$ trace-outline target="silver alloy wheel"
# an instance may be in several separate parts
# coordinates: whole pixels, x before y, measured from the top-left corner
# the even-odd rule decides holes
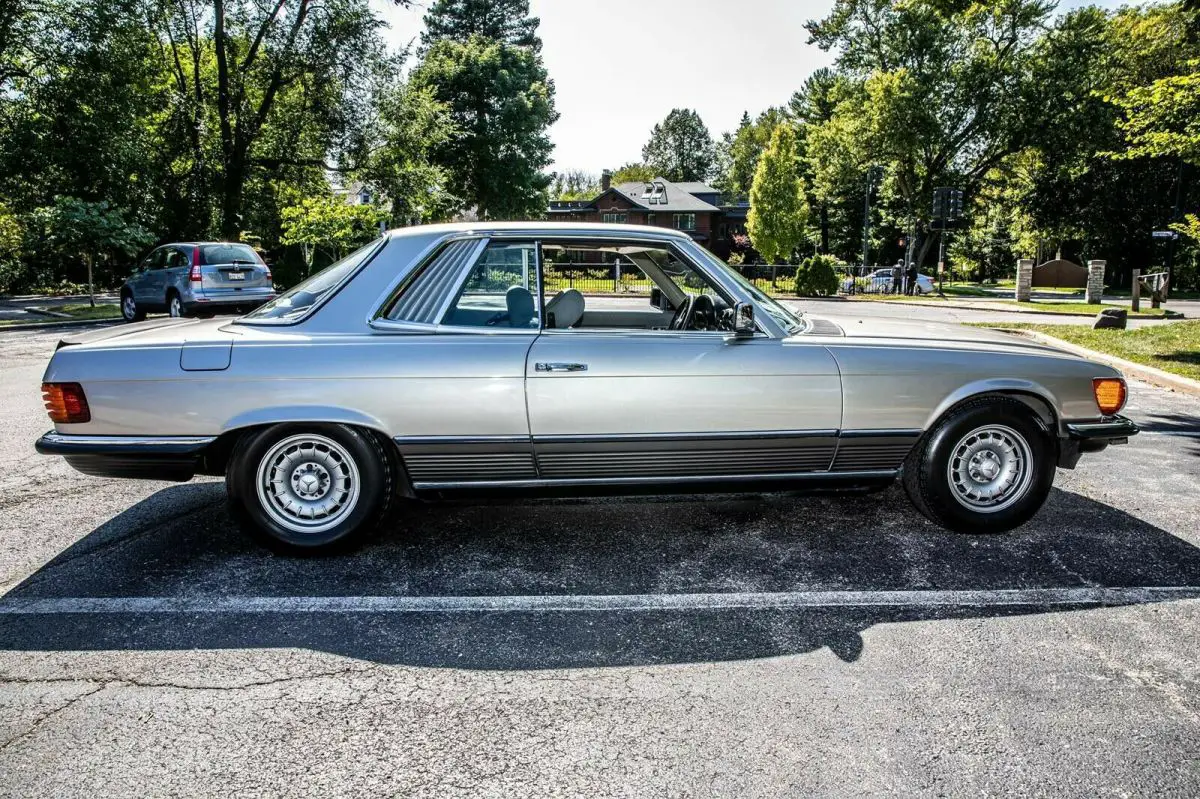
[[[127,294],[122,300],[121,306],[123,317],[128,320],[132,320],[137,314],[136,302],[131,294]]]
[[[976,429],[963,436],[954,447],[947,468],[947,475],[953,496],[961,505],[976,512],[993,513],[1009,507],[1025,495],[1031,485],[1034,473],[1031,449],[1023,436],[1012,428],[1001,425],[987,425]]]
[[[291,436],[280,441],[261,458],[256,471],[257,492],[262,508],[280,525],[293,532],[310,534],[324,532],[340,523],[354,510],[360,497],[361,485],[356,462],[344,447],[331,439],[317,434],[306,433]]]
[[[172,294],[168,302],[168,313],[170,317],[182,317],[183,313],[182,304],[180,298],[177,294]]]

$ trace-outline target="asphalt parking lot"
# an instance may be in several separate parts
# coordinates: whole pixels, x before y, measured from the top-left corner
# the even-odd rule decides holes
[[[1129,413],[1145,430],[1131,444],[1088,457],[1075,472],[1060,471],[1050,502],[1033,522],[1008,536],[955,536],[924,522],[895,488],[874,495],[651,498],[414,506],[358,553],[319,559],[283,559],[258,548],[230,526],[219,480],[172,484],[87,478],[31,448],[48,426],[37,387],[58,333],[0,332],[0,696],[0,795],[82,796],[210,795],[621,796],[968,794],[1197,796],[1200,778],[1200,400],[1134,383]]]

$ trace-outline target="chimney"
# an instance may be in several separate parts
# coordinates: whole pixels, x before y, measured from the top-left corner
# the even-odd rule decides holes
[[[607,192],[611,187],[612,171],[608,169],[603,169],[601,177],[601,186],[602,192]]]

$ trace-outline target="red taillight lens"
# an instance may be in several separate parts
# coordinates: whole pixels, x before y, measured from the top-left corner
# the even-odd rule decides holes
[[[1111,415],[1117,413],[1125,404],[1127,397],[1127,389],[1125,381],[1119,378],[1094,378],[1093,383],[1094,395],[1100,411],[1105,415]]]
[[[201,265],[198,263],[193,263],[189,272],[189,280],[192,282],[202,282],[201,269]]]
[[[52,422],[59,423],[85,423],[90,421],[90,410],[82,386],[77,383],[42,383],[42,389],[43,397],[47,411]]]

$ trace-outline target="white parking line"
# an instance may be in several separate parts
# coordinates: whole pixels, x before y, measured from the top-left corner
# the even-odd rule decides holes
[[[596,595],[427,596],[117,597],[0,597],[0,615],[67,614],[322,613],[409,613],[642,611],[876,607],[983,607],[1004,606],[1127,605],[1200,598],[1200,586],[1171,587],[1067,588],[968,590],[798,591],[784,592]]]

